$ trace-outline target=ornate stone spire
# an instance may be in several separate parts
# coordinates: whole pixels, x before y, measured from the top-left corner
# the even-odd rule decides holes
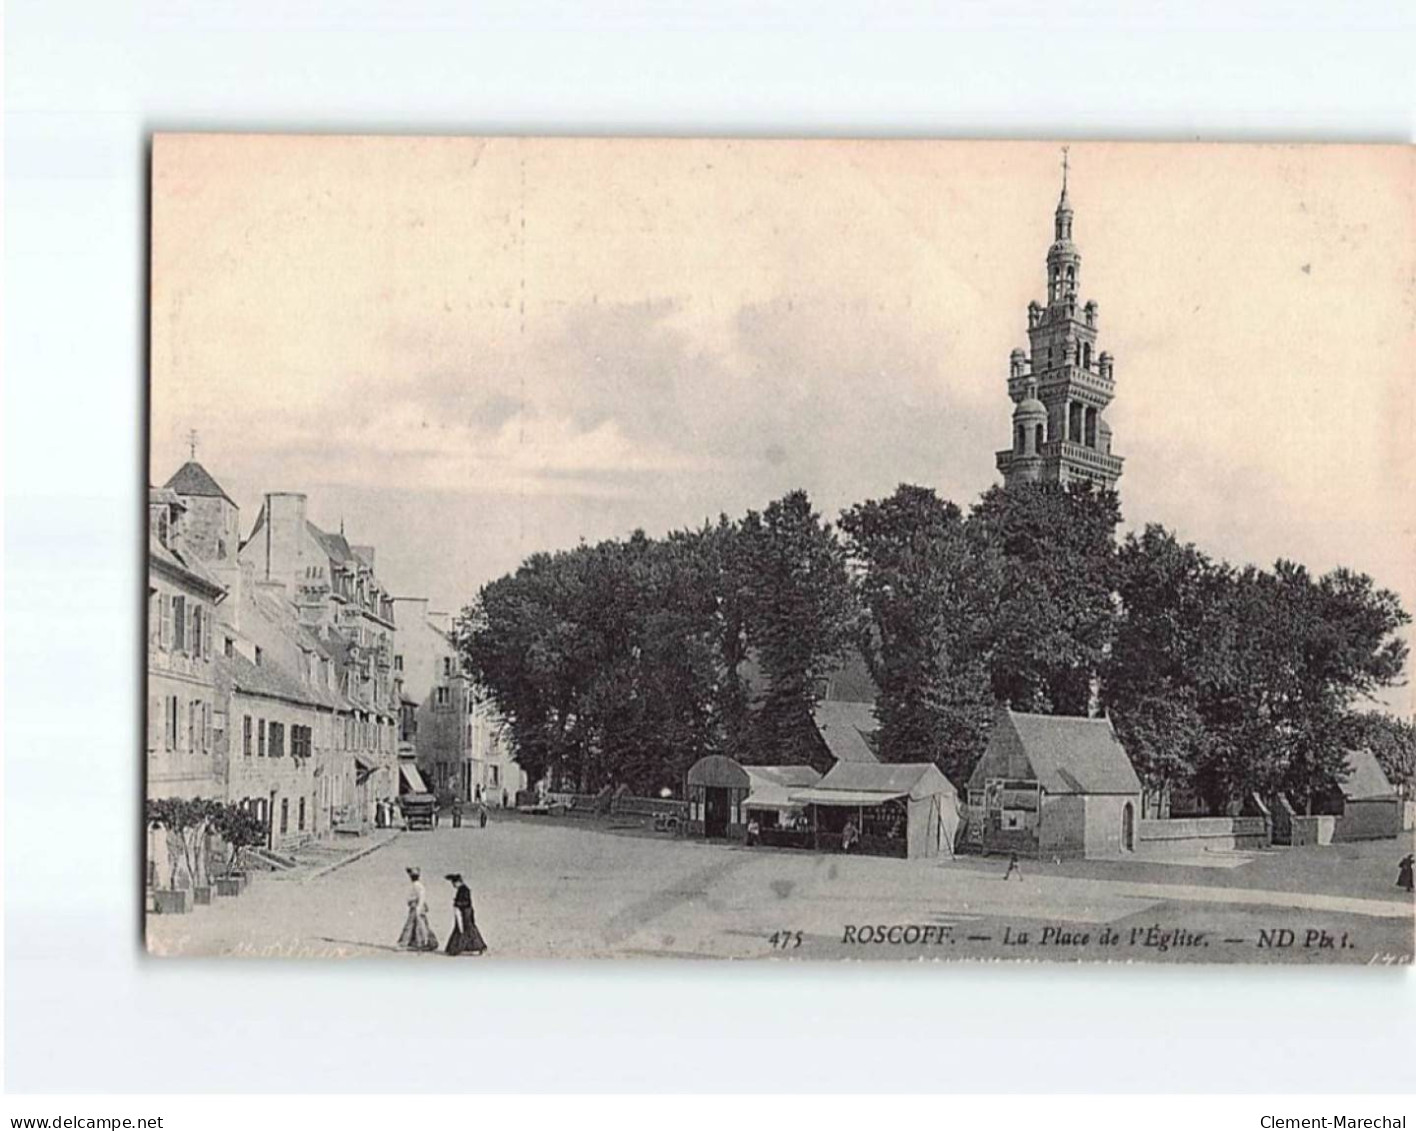
[[[1015,405],[1013,448],[997,453],[997,465],[1008,485],[1030,482],[1066,483],[1084,478],[1111,489],[1121,474],[1121,458],[1111,455],[1111,431],[1102,414],[1115,394],[1110,354],[1096,352],[1098,308],[1093,301],[1079,307],[1080,251],[1072,241],[1073,211],[1068,195],[1070,163],[1066,146],[1062,151],[1062,184],[1055,214],[1055,238],[1047,253],[1047,304],[1029,303],[1027,320],[1031,354],[1015,349],[1010,356],[1008,392]]]

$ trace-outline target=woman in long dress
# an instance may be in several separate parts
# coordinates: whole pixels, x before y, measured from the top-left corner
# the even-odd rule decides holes
[[[429,924],[426,890],[420,879],[420,871],[416,868],[408,868],[407,873],[411,882],[407,900],[409,911],[399,942],[400,947],[415,951],[437,951],[438,942]]]
[[[454,923],[445,952],[452,956],[466,954],[479,955],[485,952],[487,947],[476,925],[470,890],[459,873],[445,876],[455,888],[453,905],[454,913]]]

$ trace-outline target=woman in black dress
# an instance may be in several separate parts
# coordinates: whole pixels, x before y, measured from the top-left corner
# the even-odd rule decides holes
[[[479,955],[486,951],[487,947],[476,925],[470,890],[460,874],[453,873],[445,877],[455,888],[453,905],[454,913],[454,924],[446,948],[446,954],[453,956],[466,954]]]

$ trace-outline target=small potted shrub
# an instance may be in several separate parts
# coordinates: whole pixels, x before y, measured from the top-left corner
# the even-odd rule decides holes
[[[186,892],[179,889],[179,867],[185,864],[185,875],[190,885],[193,905],[211,902],[211,889],[205,882],[205,871],[201,857],[201,847],[212,816],[220,807],[218,803],[202,799],[165,798],[148,802],[147,817],[150,825],[164,829],[170,843],[175,836],[180,846],[180,854],[172,854],[167,895],[160,888],[155,895],[155,909],[157,913],[181,913],[187,910]]]
[[[182,914],[188,911],[187,892],[179,887],[179,869],[182,862],[182,853],[173,851],[173,839],[180,835],[178,829],[182,818],[180,810],[183,803],[178,799],[158,799],[148,801],[146,815],[149,827],[153,832],[166,838],[168,865],[166,876],[154,875],[154,914]]]
[[[229,854],[226,861],[223,875],[216,878],[216,891],[218,896],[227,897],[238,896],[247,884],[249,878],[245,872],[237,870],[236,865],[242,849],[262,844],[265,834],[264,825],[250,812],[238,805],[228,803],[218,810],[213,819],[213,828],[228,846]]]

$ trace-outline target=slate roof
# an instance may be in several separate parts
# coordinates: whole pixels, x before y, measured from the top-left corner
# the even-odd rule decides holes
[[[861,653],[853,647],[826,678],[826,692],[824,699],[830,701],[859,702],[875,702],[880,691],[872,678]]]
[[[870,675],[864,659],[857,649],[853,648],[821,678],[825,685],[824,701],[873,702],[878,698],[879,690]],[[751,696],[758,697],[766,693],[770,682],[761,667],[756,652],[750,652],[738,670]]]
[[[205,588],[218,600],[227,593],[226,586],[216,578],[196,556],[180,553],[163,544],[154,532],[149,535],[149,565],[164,567],[170,572],[174,572],[184,580],[200,589]]]
[[[326,532],[307,519],[307,527],[310,533],[329,557],[336,562],[342,564],[357,558],[343,534],[333,534]]]
[[[218,676],[225,674],[231,681],[236,691],[311,707],[332,707],[336,705],[334,697],[323,691],[305,685],[281,667],[267,660],[257,665],[238,652],[229,656],[223,655],[214,657]]]
[[[997,725],[1011,725],[1036,778],[1047,792],[1055,794],[1128,794],[1141,792],[1141,785],[1132,765],[1109,720],[1019,713],[1010,710],[1001,715]]]
[[[164,486],[181,495],[190,496],[218,497],[236,505],[205,468],[193,459],[181,466],[167,482]]]
[[[1372,750],[1366,746],[1348,751],[1348,775],[1341,785],[1342,795],[1349,801],[1388,799],[1395,797],[1397,793],[1386,776]]]
[[[873,746],[875,734],[879,727],[872,704],[864,702],[846,702],[826,700],[818,703],[812,714],[817,730],[831,755],[839,763],[877,763],[878,759]]]
[[[282,598],[263,590],[258,586],[250,586],[246,592],[262,615],[275,624],[288,636],[303,648],[327,659],[335,659],[334,649],[315,631],[301,622]]]

